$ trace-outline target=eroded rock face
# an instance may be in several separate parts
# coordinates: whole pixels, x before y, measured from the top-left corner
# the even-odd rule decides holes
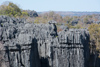
[[[88,45],[89,40],[89,36],[88,32],[84,29],[70,29],[68,30],[67,30],[59,32],[58,36],[58,40],[57,44],[56,44],[51,47],[52,49],[53,58],[52,61],[53,59],[52,63],[53,62],[52,66],[53,64],[53,67],[88,67],[89,53],[89,43]]]
[[[57,29],[55,23],[45,24],[40,24],[26,23],[24,19],[17,19],[4,16],[0,16],[0,47],[2,44],[3,48],[1,51],[3,52],[2,58],[3,57],[4,64],[7,65],[4,67],[86,67],[88,66],[89,54],[89,43],[88,45],[89,39],[89,35],[87,31],[88,30],[82,29],[67,29],[62,31],[58,33],[57,34]]]

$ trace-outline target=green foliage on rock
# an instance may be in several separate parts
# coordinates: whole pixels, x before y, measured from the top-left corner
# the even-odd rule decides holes
[[[27,15],[28,17],[28,13],[24,11],[22,11],[22,15],[25,16]]]

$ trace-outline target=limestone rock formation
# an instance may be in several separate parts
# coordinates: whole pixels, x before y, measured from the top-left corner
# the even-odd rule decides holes
[[[30,17],[38,17],[38,16],[37,12],[33,10],[34,11],[29,10],[27,11]]]
[[[12,18],[5,16],[0,16],[0,45],[2,49],[0,52],[3,52],[0,56],[2,55],[3,62],[6,66],[4,67],[88,67],[89,53],[89,34],[87,30],[83,29],[67,29],[62,31],[58,33],[57,34],[57,29],[55,24],[53,23],[47,24],[43,24],[25,23],[27,22],[23,19],[18,19]]]

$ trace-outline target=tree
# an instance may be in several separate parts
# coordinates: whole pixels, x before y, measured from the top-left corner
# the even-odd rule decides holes
[[[91,24],[89,28],[88,28],[90,35],[90,40],[96,42],[94,44],[96,45],[96,49],[99,50],[100,50],[100,24]]]
[[[7,5],[4,4],[0,6],[0,15],[5,15],[17,17],[18,15],[18,17],[21,16],[26,16],[24,15],[28,16],[28,13],[26,12],[22,12],[21,10],[16,4],[9,2],[9,4]]]

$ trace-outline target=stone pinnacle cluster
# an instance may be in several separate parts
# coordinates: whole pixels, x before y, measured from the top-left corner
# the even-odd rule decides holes
[[[26,19],[19,19],[13,18],[6,16],[0,16],[0,67],[35,67],[88,67],[89,55],[89,34],[87,30],[85,29],[64,29],[63,31],[59,32],[57,32],[57,28],[55,24],[55,21],[49,21],[49,23],[47,24],[40,24],[28,23],[24,20]]]

